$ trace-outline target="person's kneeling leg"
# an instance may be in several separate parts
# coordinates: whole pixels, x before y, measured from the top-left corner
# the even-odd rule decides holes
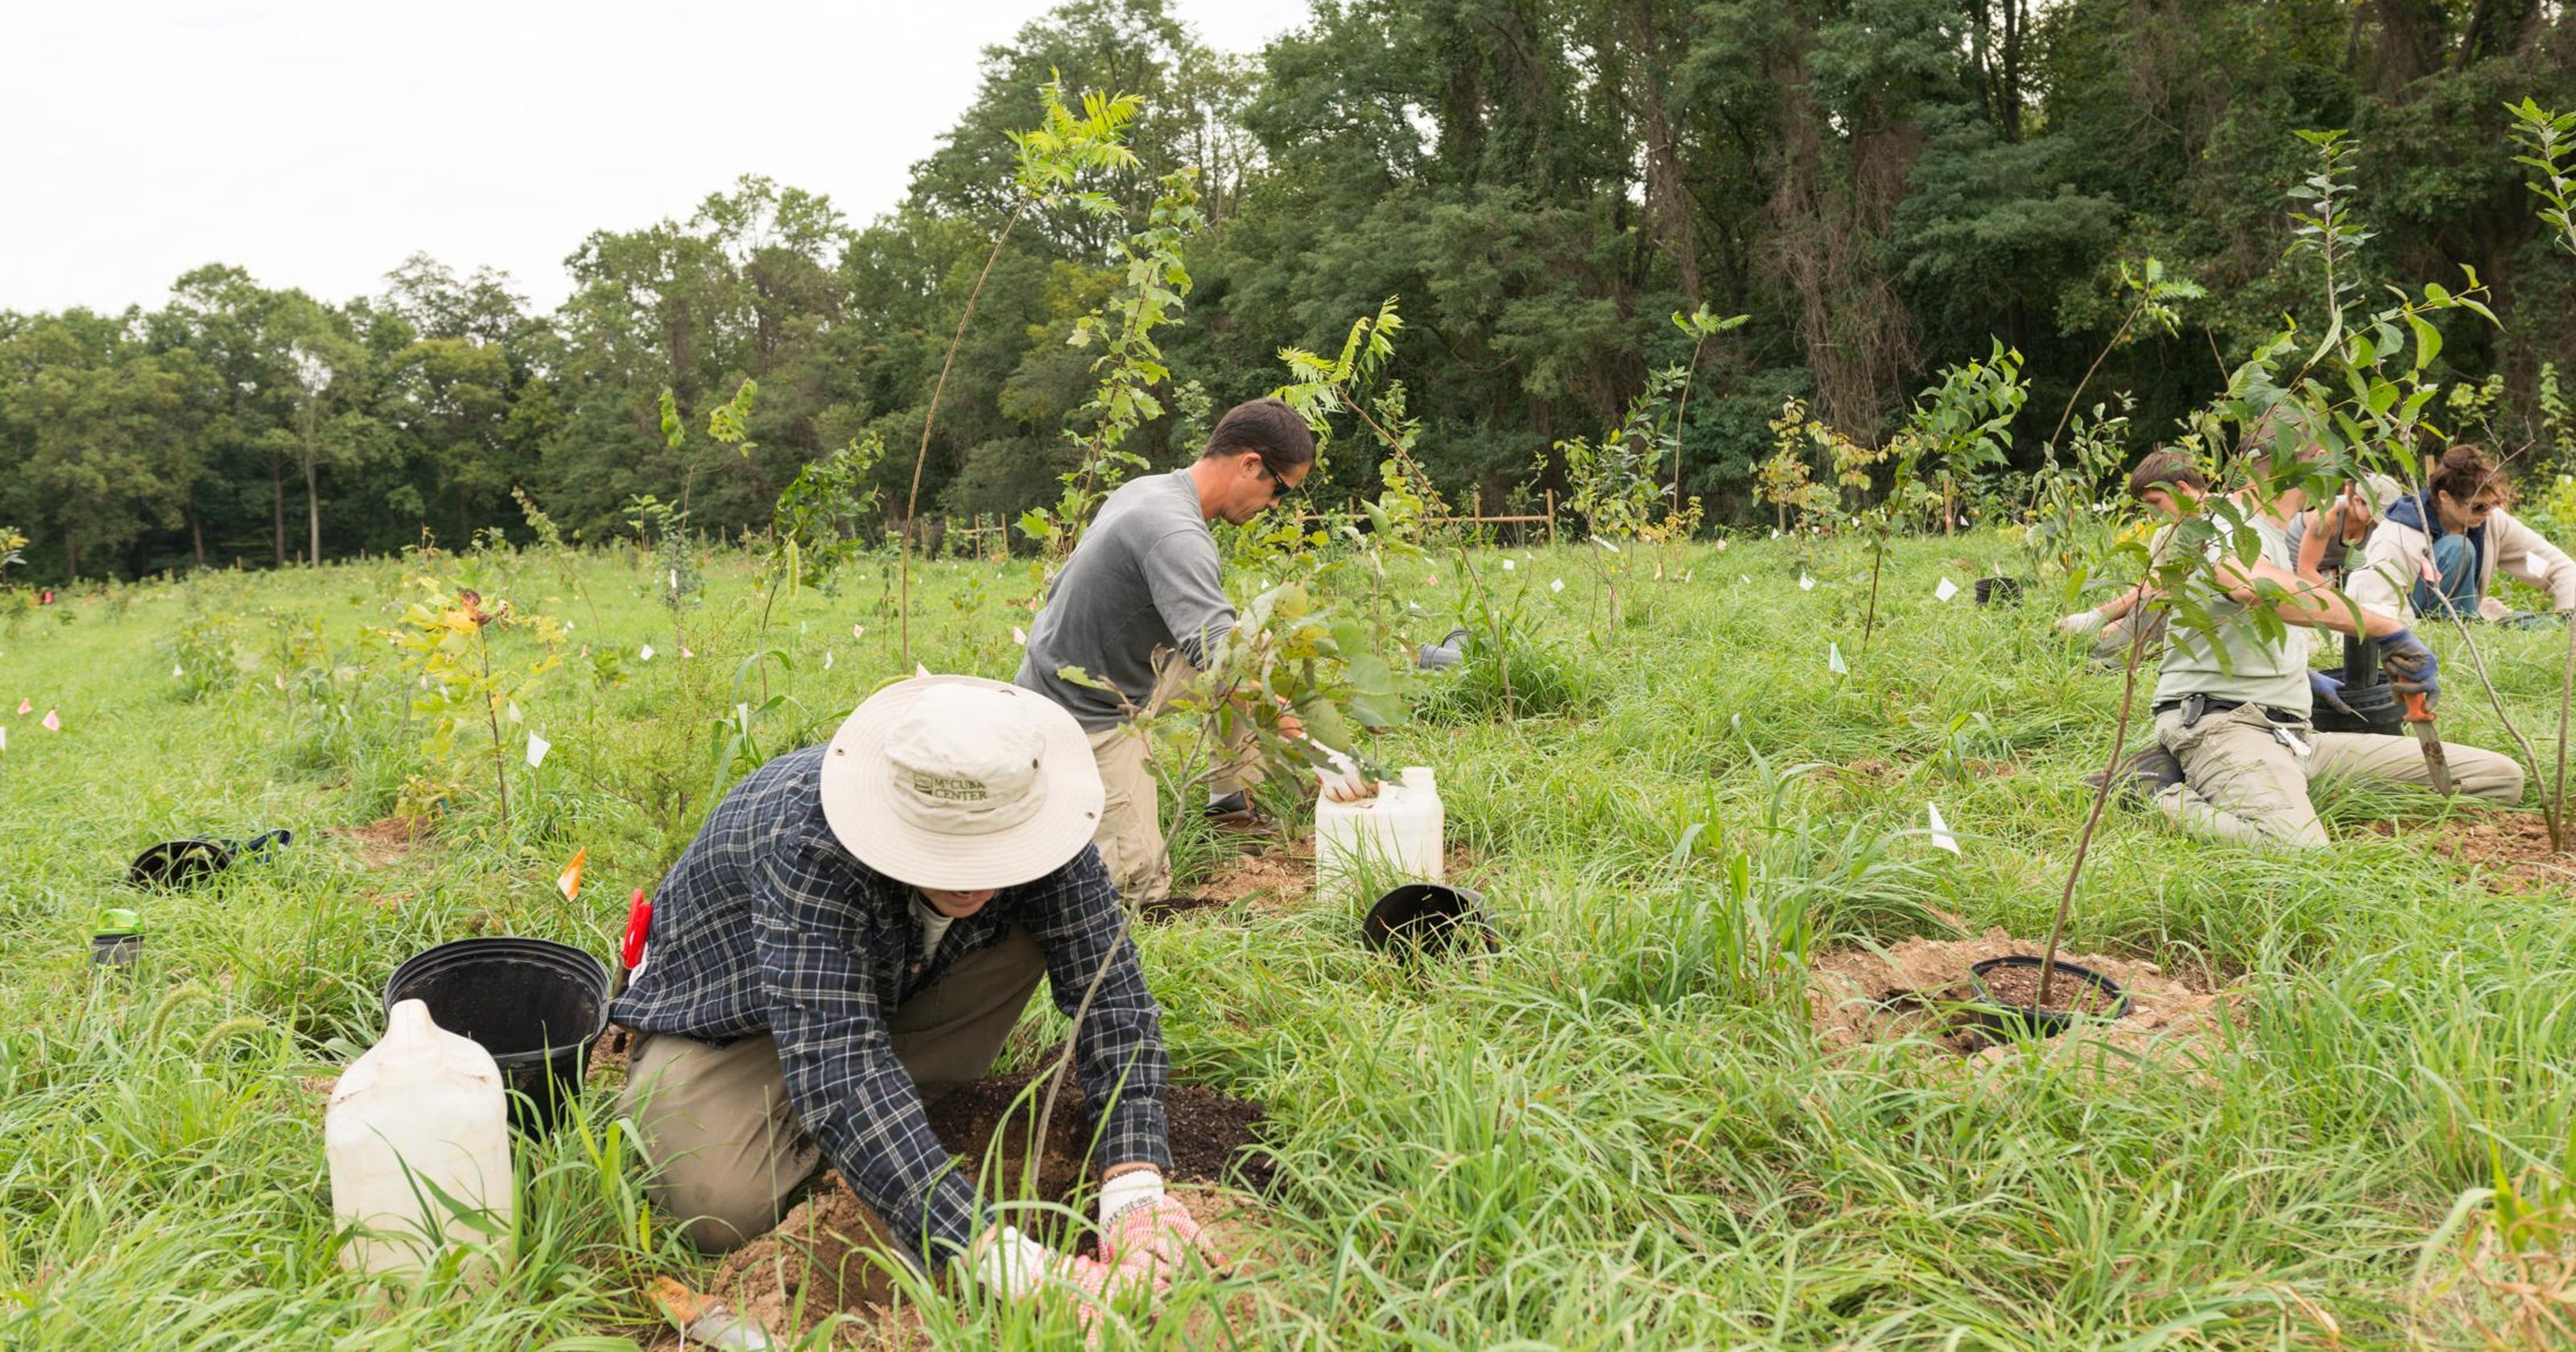
[[[2259,708],[2248,706],[2232,711],[2207,713],[2195,726],[2185,727],[2178,711],[2158,715],[2158,740],[2181,764],[2185,781],[2157,792],[2150,802],[2185,832],[2206,838],[2261,848],[2310,849],[2324,846],[2328,841],[2307,793],[2308,774],[2293,748],[2282,741]]]
[[[641,1131],[644,1149],[655,1170],[646,1188],[658,1211],[683,1223],[686,1236],[703,1252],[723,1254],[770,1230],[820,1163],[820,1150],[803,1129],[790,1102],[776,1044],[769,1036],[749,1037],[721,1046],[672,1035],[645,1035],[634,1050],[622,1106]]]
[[[2430,789],[2432,781],[2419,741],[2411,735],[2386,735],[2329,733],[2317,735],[2317,754],[2312,779],[2335,779],[2354,784],[2397,784]],[[2508,804],[2520,802],[2525,788],[2525,771],[2514,758],[2486,749],[2444,741],[2445,759],[2454,794]]]

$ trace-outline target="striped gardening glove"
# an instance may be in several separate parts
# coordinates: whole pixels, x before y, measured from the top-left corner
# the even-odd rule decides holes
[[[1179,1201],[1167,1195],[1162,1176],[1152,1170],[1136,1170],[1103,1182],[1100,1199],[1100,1250],[1103,1261],[1161,1289],[1193,1259],[1211,1270],[1224,1270],[1228,1261]]]

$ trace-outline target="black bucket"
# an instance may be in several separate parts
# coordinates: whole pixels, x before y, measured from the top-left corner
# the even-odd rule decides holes
[[[1988,973],[2001,968],[2026,968],[2036,971],[2045,963],[2042,957],[2018,954],[1979,961],[1969,968],[1983,1005],[1974,1015],[1980,1024],[2008,1035],[2047,1037],[2065,1031],[2078,1018],[2109,1021],[2125,1016],[2131,1009],[2131,1000],[2117,983],[2102,974],[2061,959],[2052,964],[2056,979],[2070,979],[2092,986],[2107,996],[2112,1002],[2109,1010],[2080,1013],[2069,1011],[2042,1012],[2031,1006],[2008,1004],[1992,999],[1984,980]]]
[[[1975,602],[1980,605],[2016,603],[2022,600],[2028,583],[2022,579],[1999,576],[1978,578],[1973,585]]]
[[[2311,716],[2312,726],[2319,732],[2341,732],[2383,735],[2405,735],[2403,705],[2373,658],[2372,644],[2346,636],[2341,673],[2341,697],[2354,713],[2348,716],[2320,699],[2315,701]]]
[[[1431,883],[1406,883],[1383,894],[1364,917],[1361,928],[1362,940],[1371,951],[1398,956],[1413,956],[1444,951],[1465,939],[1489,950],[1496,946],[1493,931],[1483,911],[1481,895],[1469,889]]]
[[[583,950],[548,941],[513,937],[481,937],[449,942],[402,962],[386,985],[382,1003],[387,1012],[401,1000],[420,999],[440,1028],[472,1038],[493,1056],[511,1098],[511,1123],[523,1132],[542,1133],[558,1119],[563,1101],[579,1092],[590,1047],[607,1025],[610,977],[606,965]]]

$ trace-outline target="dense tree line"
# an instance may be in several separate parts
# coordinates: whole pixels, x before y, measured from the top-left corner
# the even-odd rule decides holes
[[[2366,270],[2389,280],[2487,281],[2502,328],[2453,331],[2444,356],[2459,379],[2505,378],[2505,421],[2528,420],[2539,369],[2576,338],[2576,271],[2546,251],[2506,143],[2507,100],[2576,105],[2576,23],[2537,0],[1403,0],[1319,0],[1308,24],[1250,60],[1207,51],[1154,0],[1074,0],[988,53],[981,93],[891,212],[856,226],[827,198],[753,177],[708,197],[687,218],[589,237],[566,260],[577,289],[555,314],[533,314],[505,277],[409,259],[379,295],[335,304],[212,265],[180,277],[159,309],[0,316],[0,521],[27,531],[32,575],[56,578],[326,557],[522,524],[514,489],[590,539],[619,532],[631,494],[683,503],[702,530],[757,528],[800,465],[871,433],[895,449],[873,471],[899,505],[942,355],[1015,200],[1011,132],[1032,125],[1043,81],[1140,94],[1135,167],[1097,185],[1140,216],[1161,173],[1196,165],[1207,225],[1186,251],[1195,287],[1165,344],[1173,382],[1141,448],[1168,464],[1221,406],[1280,383],[1280,347],[1326,348],[1391,295],[1410,323],[1396,361],[1430,472],[1493,503],[1546,481],[1549,444],[1610,425],[1648,373],[1690,350],[1667,317],[1700,305],[1752,319],[1709,348],[1684,437],[1686,482],[1720,520],[1767,516],[1745,492],[1783,398],[1796,394],[1853,436],[1874,437],[1934,368],[2008,342],[2033,378],[2025,461],[2121,320],[2117,266],[2152,256],[2209,289],[2176,335],[2144,334],[2112,351],[2091,389],[2135,393],[2141,428],[2164,427],[2317,288],[2285,255],[2285,192],[2311,170],[2295,128],[2350,127],[2359,143]],[[1048,499],[1076,452],[1092,354],[1066,340],[1118,284],[1116,220],[1043,209],[1023,220],[990,270],[938,413],[923,499],[945,511],[1010,513]],[[705,437],[704,412],[758,381],[748,455]],[[1328,465],[1327,496],[1366,485],[1373,470],[1353,455]],[[688,430],[674,446],[659,418],[667,387]]]

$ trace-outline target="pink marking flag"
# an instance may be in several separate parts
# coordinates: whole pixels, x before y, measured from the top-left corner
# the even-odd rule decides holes
[[[60,732],[62,724],[57,711],[49,708],[41,723],[44,728],[50,732]]]

